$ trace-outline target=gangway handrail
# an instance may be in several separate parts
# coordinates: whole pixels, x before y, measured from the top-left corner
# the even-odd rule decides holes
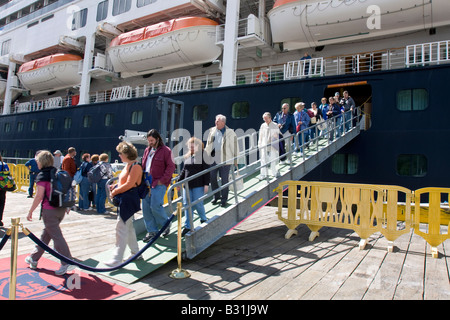
[[[323,135],[333,135],[341,126],[345,131],[345,123],[349,122],[349,130],[343,133],[345,134],[353,130],[359,125],[359,120],[360,108],[358,107],[353,114],[352,109],[346,112],[328,119],[328,123],[325,130],[322,130],[322,136],[318,135],[318,130],[319,123],[288,136],[278,139],[275,143],[290,141],[294,137],[293,143],[296,145],[300,135],[302,136],[302,144],[300,146],[304,150],[307,145],[313,143],[316,147],[316,151],[319,151],[319,141]],[[290,158],[295,151],[292,147],[289,151],[269,161],[265,165],[261,165],[260,159],[250,164],[260,164],[252,166],[247,166],[248,170],[244,174],[240,174],[238,178],[236,179],[236,174],[234,170],[230,170],[232,178],[229,182],[219,187],[218,189],[210,191],[193,202],[187,197],[187,205],[183,205],[182,210],[188,210],[188,218],[190,221],[191,231],[194,230],[192,215],[192,207],[226,188],[228,188],[232,185],[236,189],[236,180],[244,180],[246,178],[254,174],[265,167],[269,167],[271,163],[285,157]],[[189,182],[220,167],[227,165],[235,165],[238,159],[249,155],[258,151],[259,147],[254,148],[250,148],[244,151],[244,154],[241,154],[229,160],[222,162],[191,176],[177,182],[179,176],[172,179],[172,183],[167,190],[167,194],[171,195],[174,189],[184,187],[186,188],[186,194],[189,195]],[[184,200],[180,191],[178,198],[173,200],[171,196],[168,196],[168,205],[170,212],[174,212],[173,203]],[[306,142],[304,138],[305,134],[311,129],[315,130],[316,134],[314,138]],[[339,122],[340,117],[346,119],[346,114],[352,115],[348,119],[340,123]],[[236,191],[234,193],[235,203],[238,204],[238,196]],[[261,148],[269,148],[273,143],[270,143]],[[293,166],[292,161],[288,162],[291,170]],[[305,152],[303,152],[302,159],[306,160]],[[353,120],[356,120],[356,125],[352,126]],[[270,181],[267,175],[266,180]],[[332,142],[329,139],[329,144]],[[340,138],[341,136],[335,138]]]

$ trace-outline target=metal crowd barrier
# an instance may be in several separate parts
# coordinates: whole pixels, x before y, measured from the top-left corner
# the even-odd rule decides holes
[[[450,188],[425,188],[414,191],[398,186],[374,185],[297,181],[286,181],[279,184],[278,189],[278,207],[277,214],[280,220],[286,224],[288,230],[285,236],[286,240],[298,232],[296,228],[301,224],[306,224],[311,231],[309,240],[313,241],[319,235],[319,231],[323,226],[349,229],[354,231],[361,237],[360,249],[364,249],[368,238],[377,231],[383,234],[388,241],[388,251],[392,252],[394,240],[413,229],[415,233],[423,238],[430,244],[432,256],[436,259],[439,255],[437,246],[449,238],[450,218],[448,200],[450,196]],[[287,192],[287,209],[283,205],[283,192]],[[405,202],[399,202],[400,198]]]

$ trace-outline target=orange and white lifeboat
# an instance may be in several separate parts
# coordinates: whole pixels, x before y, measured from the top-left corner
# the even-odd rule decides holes
[[[199,17],[184,17],[156,24],[125,33],[113,39],[107,51],[115,71],[120,72],[122,77],[141,75],[208,63],[218,58],[222,51],[220,47],[216,45],[216,27],[218,23],[207,18]]]
[[[26,89],[30,90],[32,94],[41,92],[45,92],[63,89],[78,85],[81,83],[81,76],[79,73],[79,65],[82,60],[81,56],[70,54],[54,54],[22,64],[17,74],[21,83]]]
[[[448,12],[449,7],[448,0],[435,0],[431,1],[415,0],[322,0],[276,0],[273,7],[268,14],[271,26],[273,43],[283,43],[284,49],[290,50],[321,46],[329,44],[342,43],[370,38],[426,29],[450,24],[449,16],[443,12]]]

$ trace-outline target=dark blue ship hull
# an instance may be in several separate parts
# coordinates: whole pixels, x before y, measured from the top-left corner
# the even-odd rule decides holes
[[[447,88],[450,81],[450,66],[436,66],[390,71],[380,71],[362,74],[275,82],[203,90],[170,95],[168,98],[184,102],[183,119],[176,119],[175,127],[182,127],[194,133],[194,106],[200,106],[203,131],[214,125],[215,115],[220,114],[227,116],[227,125],[234,129],[240,128],[244,131],[251,129],[258,130],[262,121],[262,114],[268,110],[273,116],[280,108],[283,98],[293,102],[301,98],[308,107],[313,100],[319,105],[322,97],[330,97],[336,91],[348,90],[359,106],[366,102],[371,103],[371,112],[366,104],[366,111],[371,118],[371,127],[338,152],[342,155],[351,155],[354,168],[349,172],[336,172],[332,157],[304,178],[305,180],[399,185],[412,189],[429,186],[440,187],[449,187],[450,174],[446,167],[450,153],[448,138],[450,113],[447,107]],[[65,150],[72,146],[78,149],[78,157],[84,152],[95,153],[110,152],[112,162],[118,158],[115,148],[125,129],[144,131],[154,128],[161,130],[161,111],[158,102],[158,95],[149,97],[18,114],[0,116],[0,150],[4,156],[25,158],[38,149]],[[405,93],[411,92],[411,100],[415,99],[417,89],[421,100],[415,110],[399,110],[399,104],[405,105]],[[132,120],[133,112],[142,111],[142,122]],[[410,171],[401,168],[405,159],[410,160]],[[113,119],[112,126],[105,126],[105,118],[107,114]],[[84,127],[85,115],[91,115],[90,126]],[[70,129],[64,128],[68,118],[72,119]],[[48,130],[48,119],[53,119],[53,128]],[[19,121],[23,123],[23,130],[19,133],[17,129]],[[235,102],[242,106],[232,110]],[[34,120],[35,131],[30,129]],[[168,125],[168,136],[172,128]]]

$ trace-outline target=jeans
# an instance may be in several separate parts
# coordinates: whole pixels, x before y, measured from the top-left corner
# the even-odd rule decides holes
[[[158,185],[151,189],[151,196],[147,195],[142,201],[142,207],[144,222],[147,232],[158,232],[161,227],[167,222],[168,216],[163,206],[164,202],[164,198],[167,188],[165,185]]]
[[[38,173],[32,173],[30,172],[29,176],[29,180],[30,182],[28,190],[29,196],[33,196],[34,189],[35,179]]]
[[[190,189],[192,188],[189,189],[189,195],[190,201],[191,203],[197,200],[204,195],[204,187],[202,186]],[[192,213],[195,209],[196,210],[198,215],[199,215],[201,221],[206,221],[207,219],[203,202],[202,201],[197,203],[197,204],[192,206]],[[187,210],[184,211],[185,219],[185,228],[187,229],[191,229],[190,221],[188,217],[189,215]],[[186,191],[187,190],[183,189],[183,203],[185,206],[188,204]]]
[[[228,183],[229,181],[229,176],[231,165],[222,165],[224,166],[217,167],[210,172],[211,184],[211,188],[213,191],[218,189],[219,187],[218,182],[217,175],[218,173],[221,179],[221,184],[222,186]],[[227,202],[228,197],[229,187],[222,189],[219,194],[218,192],[214,194],[214,199],[217,200],[221,199],[221,203],[224,204]]]
[[[85,210],[89,209],[89,195],[90,187],[91,183],[89,181],[87,177],[83,177],[82,181],[80,183],[79,202],[78,207]]]
[[[99,213],[105,213],[106,211],[105,207],[106,195],[106,183],[109,179],[101,179],[97,184],[97,192],[95,197],[95,201],[98,214]]]

